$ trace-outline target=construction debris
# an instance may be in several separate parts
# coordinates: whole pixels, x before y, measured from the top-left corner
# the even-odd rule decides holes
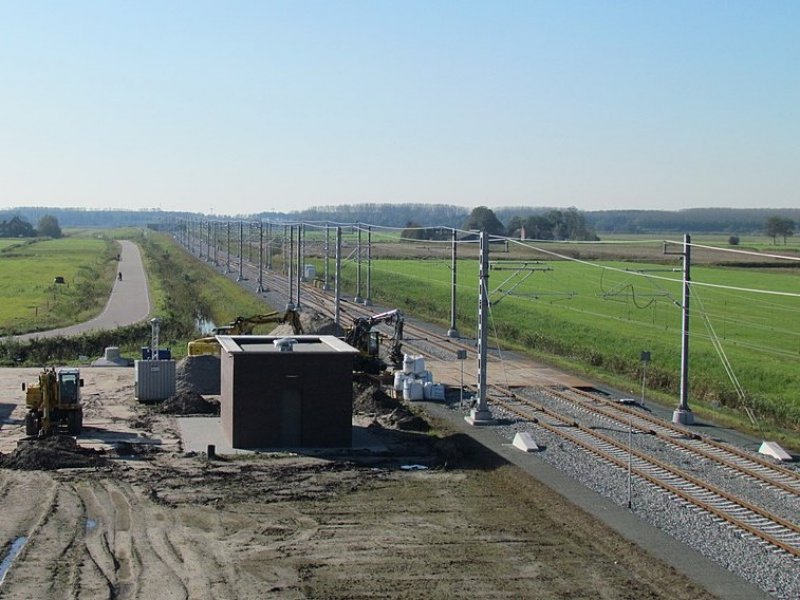
[[[160,412],[165,413],[183,415],[209,414],[214,415],[218,415],[220,411],[220,406],[218,402],[205,399],[202,395],[194,391],[183,391],[175,394],[163,402],[160,407]]]
[[[179,394],[187,392],[194,392],[205,395],[220,395],[220,360],[219,356],[208,354],[203,355],[188,356],[178,362],[176,366],[176,392]]]
[[[424,419],[410,411],[404,404],[384,392],[380,386],[361,382],[353,382],[353,409],[354,413],[373,417],[371,426],[408,431],[417,431],[422,432],[427,431],[431,428]]]
[[[341,327],[337,327],[334,321],[328,317],[320,313],[313,311],[301,311],[298,314],[303,334],[320,335],[329,335],[340,336],[344,335],[344,331]],[[278,326],[269,334],[279,336],[285,335],[288,336],[295,335],[296,333],[290,324],[283,324]]]
[[[74,437],[66,435],[54,435],[49,437],[20,440],[16,450],[9,454],[0,454],[0,467],[4,468],[22,470],[53,470],[67,468],[79,468],[96,467],[105,465],[107,460],[103,452],[79,446]]]

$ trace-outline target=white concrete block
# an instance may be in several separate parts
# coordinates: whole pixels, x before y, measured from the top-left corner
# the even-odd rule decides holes
[[[518,432],[513,439],[512,445],[522,451],[527,452],[538,451],[539,447],[528,432]]]
[[[791,456],[779,445],[775,442],[764,441],[759,449],[759,453],[769,456],[778,460],[787,462],[793,460]]]

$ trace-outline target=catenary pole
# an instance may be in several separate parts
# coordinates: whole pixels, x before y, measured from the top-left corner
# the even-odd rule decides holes
[[[340,226],[336,226],[335,269],[334,292],[334,320],[337,327],[340,327],[340,320],[341,316],[340,311],[341,285],[341,258],[342,236],[342,230]]]
[[[451,235],[451,300],[450,323],[450,327],[447,333],[448,337],[456,338],[460,337],[457,329],[456,318],[456,300],[457,296],[456,292],[457,286],[457,231],[453,227]]]
[[[694,422],[693,414],[688,404],[689,386],[689,340],[690,290],[691,238],[689,234],[684,234],[683,250],[682,254],[683,260],[683,286],[682,309],[682,333],[681,356],[680,395],[680,403],[673,413],[673,422],[681,424],[690,425]]]
[[[488,290],[489,268],[489,234],[485,231],[480,231],[480,240],[479,292],[478,297],[478,357],[477,361],[478,377],[478,396],[476,400],[476,404],[465,419],[472,425],[489,425],[495,423],[487,403],[487,375],[488,357],[487,353],[488,335]]]

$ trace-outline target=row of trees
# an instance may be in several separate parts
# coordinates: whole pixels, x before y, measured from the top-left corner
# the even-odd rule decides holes
[[[598,237],[583,213],[574,208],[563,210],[553,209],[539,213],[510,217],[505,227],[494,211],[484,206],[473,209],[461,228],[468,230],[483,230],[491,234],[526,239],[565,241],[598,241]],[[762,231],[776,243],[778,238],[782,238],[785,246],[788,237],[794,236],[796,222],[791,218],[779,215],[773,215],[768,217],[762,226]],[[440,240],[449,239],[450,233],[449,229],[438,227],[425,227],[414,221],[408,221],[402,235],[406,239]],[[739,243],[739,236],[730,236],[729,243],[735,245]]]
[[[8,220],[4,220],[0,221],[0,237],[6,238],[11,237],[17,238],[22,237],[34,237],[38,236],[56,238],[62,237],[62,232],[57,219],[51,215],[44,215],[39,219],[36,230],[28,221],[18,216],[15,216]]]
[[[596,231],[619,233],[657,233],[674,232],[678,233],[691,232],[696,234],[705,233],[723,233],[756,235],[764,231],[765,223],[772,217],[778,217],[792,219],[796,222],[800,221],[800,209],[785,209],[757,208],[739,209],[719,207],[683,209],[674,211],[654,210],[609,210],[589,211],[585,213],[588,224]],[[510,209],[497,209],[498,216],[505,221],[515,214],[528,214]]]
[[[534,214],[526,216],[513,216],[506,227],[491,209],[482,206],[474,209],[464,224],[464,229],[477,230],[485,230],[491,234],[502,235],[524,239],[590,241],[595,241],[599,239],[591,228],[587,224],[583,213],[574,208],[564,210],[552,209],[541,214]]]
[[[515,216],[510,219],[508,226],[504,226],[495,213],[487,207],[481,206],[473,209],[461,228],[468,230],[481,230],[493,235],[516,237],[522,239],[555,240],[594,241],[599,239],[591,228],[587,225],[583,214],[573,207],[567,210],[551,210],[546,213],[526,216]],[[401,235],[407,239],[441,240],[450,238],[450,231],[439,227],[427,228],[414,221],[408,221]]]

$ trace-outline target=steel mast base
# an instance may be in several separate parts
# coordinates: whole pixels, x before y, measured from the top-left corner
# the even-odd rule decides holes
[[[481,426],[494,425],[498,422],[492,416],[490,409],[481,409],[473,408],[469,415],[465,416],[465,421],[471,425],[476,426]]]
[[[672,422],[676,424],[689,425],[694,425],[694,417],[693,412],[689,409],[684,409],[678,408],[674,410],[673,415]]]

